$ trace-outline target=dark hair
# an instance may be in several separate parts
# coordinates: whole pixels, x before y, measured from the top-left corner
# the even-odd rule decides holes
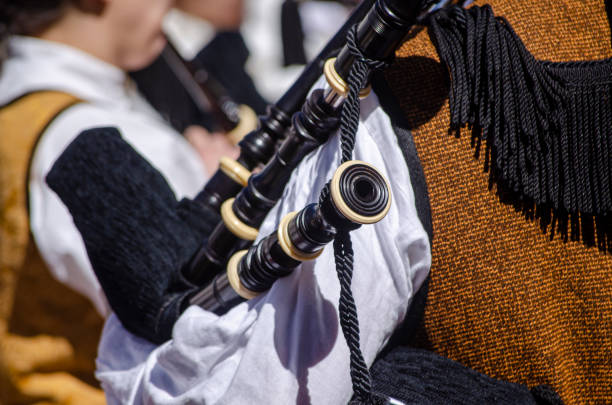
[[[5,47],[8,36],[12,34],[25,35],[32,35],[37,33],[44,29],[59,18],[64,11],[64,7],[67,0],[0,0],[0,62],[5,58]]]
[[[0,3],[0,40],[11,34],[35,34],[46,27],[61,16],[64,11],[64,6],[67,0],[2,0]]]

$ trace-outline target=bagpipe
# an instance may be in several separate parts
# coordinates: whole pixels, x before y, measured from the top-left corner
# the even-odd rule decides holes
[[[227,271],[218,275],[201,291],[191,298],[191,303],[217,313],[221,313],[231,307],[232,303],[245,299],[250,299],[268,290],[275,280],[289,274],[302,262],[315,259],[321,254],[323,247],[334,239],[340,229],[356,229],[363,224],[369,224],[377,222],[383,218],[389,210],[391,202],[390,189],[385,179],[375,168],[359,161],[348,161],[339,167],[331,180],[329,192],[322,195],[320,202],[310,204],[298,212],[291,212],[282,219],[277,231],[267,236],[248,249],[239,251],[232,255],[227,265]]]
[[[222,159],[218,170],[193,200],[175,201],[162,178],[122,140],[114,129],[94,129],[81,134],[60,157],[46,179],[68,207],[85,241],[89,256],[111,306],[127,329],[152,341],[160,342],[168,339],[173,322],[190,303],[221,313],[237,300],[247,299],[264,291],[278,278],[288,274],[302,261],[315,258],[320,249],[339,233],[380,220],[389,208],[390,194],[386,181],[374,168],[362,162],[350,162],[359,112],[359,97],[368,96],[371,72],[386,65],[411,28],[438,9],[463,2],[444,0],[433,2],[408,2],[396,0],[363,1],[314,60],[308,64],[291,88],[260,119],[260,126],[241,140],[238,160]],[[343,164],[330,184],[327,197],[283,221],[276,234],[265,238],[245,253],[232,254],[248,247],[257,238],[259,225],[281,196],[293,170],[305,156],[324,143],[340,127],[343,140]],[[308,92],[322,71],[326,80],[325,88]],[[140,316],[134,315],[134,287],[149,283],[149,288],[140,288],[135,301]],[[141,252],[145,259],[125,250],[128,246]],[[165,259],[153,264],[152,252]],[[265,164],[256,174],[251,170]],[[128,201],[125,196],[140,196]]]
[[[446,0],[431,2],[378,0],[362,2],[339,31],[285,94],[260,120],[260,127],[239,141],[240,155],[236,161],[223,159],[216,173],[195,198],[176,201],[162,176],[124,142],[115,128],[100,128],[86,131],[70,144],[47,176],[47,182],[67,206],[84,240],[93,267],[112,308],[128,331],[159,344],[170,338],[173,324],[187,306],[194,304],[221,314],[236,303],[266,291],[278,278],[288,275],[303,261],[315,259],[328,242],[350,251],[349,232],[363,224],[375,223],[384,217],[392,202],[388,182],[376,169],[366,163],[351,160],[359,116],[359,98],[367,96],[372,72],[387,65],[410,30],[438,9],[466,2]],[[325,143],[336,130],[340,132],[342,154],[341,165],[322,191],[318,202],[286,217],[275,232],[251,246],[266,215],[281,197],[292,172],[307,155]],[[345,279],[341,281],[341,313],[341,325],[351,351],[351,368],[368,373],[351,322],[356,323],[356,314],[350,291],[351,261],[343,260],[335,263]],[[324,88],[309,92],[322,70],[326,81]],[[354,382],[356,392],[364,391]],[[336,57],[329,56],[340,47]]]
[[[530,386],[551,382],[567,390],[564,395],[578,402],[590,397],[609,398],[609,346],[593,349],[593,342],[609,342],[610,323],[600,318],[609,302],[610,232],[610,113],[610,59],[557,64],[543,51],[534,58],[509,23],[486,6],[463,10],[455,8],[433,15],[430,34],[436,49],[427,42],[427,55],[440,58],[443,73],[425,80],[444,82],[444,75],[450,73],[449,103],[450,121],[446,115],[426,124],[428,131],[437,124],[445,136],[414,137],[428,178],[453,180],[428,183],[438,242],[434,247],[430,287],[437,293],[428,297],[426,340],[448,357],[509,381],[528,381]],[[320,203],[284,220],[279,230],[238,256],[233,254],[251,243],[232,232],[256,232],[258,222],[280,191],[263,194],[286,178],[304,150],[323,141],[347,115],[342,111],[360,92],[351,76],[351,68],[367,57],[382,60],[384,46],[395,49],[411,25],[401,17],[420,18],[405,12],[406,3],[381,0],[368,8],[349,41],[366,57],[353,57],[348,44],[326,70],[327,88],[312,92],[301,111],[296,113],[271,144],[269,158],[258,161],[241,177],[246,189],[229,181],[223,186],[236,190],[213,199],[205,195],[178,203],[168,195],[161,196],[162,182],[152,173],[130,191],[142,206],[127,204],[111,207],[103,201],[71,196],[88,193],[79,181],[61,186],[59,174],[52,182],[73,213],[78,227],[83,232],[94,267],[114,309],[128,330],[155,341],[164,341],[174,320],[190,302],[199,302],[220,313],[235,303],[265,290],[275,279],[291,272],[297,261],[314,257],[324,242],[358,223],[311,227],[312,221],[337,221],[337,200],[321,198]],[[108,242],[108,221],[85,217],[84,213],[103,212],[114,215],[118,210],[117,219],[128,217],[141,228],[125,237]],[[544,18],[532,5],[490,1],[505,14],[520,19],[524,14]],[[566,17],[576,10],[566,9],[545,17],[563,23],[572,37],[580,19]],[[422,385],[422,369],[417,356],[406,356],[401,366],[414,371],[413,386]],[[363,186],[345,189],[368,202],[374,178],[355,183]],[[136,159],[116,159],[115,180],[121,180],[126,168],[141,165]],[[124,256],[134,260],[141,254],[148,260],[113,271],[117,261],[125,266]],[[225,218],[238,219],[219,223],[218,208],[231,196],[237,196],[233,203],[225,203]],[[549,41],[541,48],[550,52],[557,29],[543,35],[540,25],[536,30]],[[446,137],[449,128],[458,130],[468,126],[472,136]],[[116,280],[138,278],[140,289],[122,287]],[[126,198],[106,181],[105,197]],[[484,215],[465,215],[457,227],[457,212],[476,209]],[[98,156],[109,148],[102,143],[87,150]],[[258,174],[250,175],[250,170],[266,160],[270,162]],[[472,164],[479,154],[484,155],[485,170]],[[568,299],[562,292],[582,291],[577,300]],[[343,82],[351,89],[346,96],[334,86]],[[609,55],[601,51],[586,54],[593,59]],[[127,306],[135,307],[140,316],[131,318]],[[264,116],[260,131],[275,120]],[[234,172],[226,165],[221,176],[232,177]],[[206,200],[218,201],[216,209],[207,208]],[[98,226],[96,239],[84,234]],[[450,371],[444,362],[435,376]],[[91,165],[83,164],[77,168],[84,174]],[[446,198],[452,192],[463,193],[460,198]],[[140,279],[134,269],[148,269]],[[146,221],[159,223],[143,231]],[[560,374],[571,376],[561,382],[556,380]],[[381,38],[401,37],[398,43]],[[231,257],[230,273],[223,273]],[[395,31],[394,21],[405,22]],[[222,239],[210,241],[216,231]],[[448,2],[436,2],[433,7],[442,7]],[[158,212],[157,219],[143,213]],[[544,232],[532,223],[535,217]],[[74,156],[86,149],[74,148]],[[105,241],[104,250],[95,242]],[[161,287],[151,280],[163,280]],[[97,269],[111,270],[107,275]]]
[[[335,59],[326,59],[324,73],[327,83],[326,88],[313,91],[308,97],[301,110],[293,115],[291,127],[286,132],[284,140],[270,161],[257,173],[251,176],[247,169],[233,163],[231,167],[227,161],[221,163],[221,171],[226,174],[235,173],[235,180],[240,180],[244,188],[233,198],[230,192],[217,196],[216,201],[224,200],[220,208],[223,220],[213,230],[205,245],[196,253],[187,270],[186,277],[196,284],[203,285],[209,284],[216,275],[222,272],[231,254],[254,240],[258,234],[258,228],[268,212],[278,201],[293,170],[304,157],[327,140],[340,124],[340,115],[348,115],[343,108],[349,95],[348,77],[352,74],[360,79],[357,91],[361,97],[368,95],[369,70],[376,65],[380,66],[391,58],[407,32],[423,14],[452,2],[438,2],[425,11],[413,4],[380,1],[376,3],[353,31],[347,31],[352,39],[340,51]],[[355,111],[358,94],[352,94],[353,118],[355,121]],[[248,136],[241,145],[242,150],[250,150],[246,144],[250,141]],[[210,294],[199,295],[192,299],[192,303],[200,305],[199,298]],[[202,194],[207,192],[208,184],[204,190],[195,200],[201,200]],[[345,26],[353,28],[351,17]],[[218,193],[222,187],[214,187]],[[217,203],[208,205],[216,208]],[[366,5],[362,4],[356,13]],[[268,123],[264,119],[263,127]],[[304,252],[306,257],[311,252]]]

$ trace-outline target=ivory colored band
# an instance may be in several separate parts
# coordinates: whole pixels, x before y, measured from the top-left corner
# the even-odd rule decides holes
[[[245,187],[248,183],[248,179],[252,173],[250,171],[236,161],[228,157],[224,156],[220,158],[220,170],[229,177],[235,182]]]
[[[233,144],[236,145],[242,140],[245,135],[257,128],[259,121],[257,115],[253,109],[246,105],[242,104],[239,107],[238,116],[239,114],[239,121],[236,127],[227,133],[228,137]]]
[[[385,177],[381,175],[384,180],[389,191],[389,198],[386,206],[378,215],[372,216],[364,216],[353,211],[344,201],[340,192],[340,188],[339,184],[342,173],[350,166],[357,164],[362,164],[370,167],[376,170],[373,166],[365,162],[357,160],[352,160],[344,163],[337,169],[332,179],[330,189],[332,201],[338,210],[348,219],[356,223],[365,224],[372,224],[378,222],[386,215],[390,208],[391,202],[391,196],[389,183]]]
[[[334,91],[344,97],[347,97],[349,89],[347,83],[340,76],[335,69],[334,64],[336,59],[335,57],[327,60],[324,65],[324,74],[329,85]],[[359,95],[360,98],[366,98],[369,94],[371,90],[371,86],[370,85],[360,90]]]
[[[259,293],[250,290],[245,287],[241,282],[238,273],[238,266],[240,262],[243,257],[247,252],[247,250],[242,250],[237,252],[232,256],[228,262],[226,272],[229,283],[236,293],[243,298],[248,300],[253,298],[259,295]]]
[[[255,240],[258,234],[258,230],[245,224],[237,218],[232,209],[232,205],[235,199],[236,198],[230,198],[224,202],[221,206],[221,213],[222,219],[226,227],[236,236],[242,239],[251,241]]]
[[[294,246],[291,241],[289,237],[288,228],[289,223],[297,214],[297,212],[291,212],[286,214],[281,221],[277,231],[277,237],[280,245],[285,254],[294,259],[302,262],[312,260],[318,257],[322,253],[323,249],[321,249],[313,253],[306,253],[301,251]]]

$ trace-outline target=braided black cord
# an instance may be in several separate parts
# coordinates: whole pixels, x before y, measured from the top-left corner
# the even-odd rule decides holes
[[[340,122],[340,131],[342,155],[341,164],[351,159],[357,130],[359,121],[360,109],[359,92],[366,85],[371,72],[384,67],[389,63],[385,61],[374,60],[366,58],[361,52],[356,44],[356,37],[357,27],[355,24],[347,34],[347,46],[350,52],[357,60],[352,64],[347,81],[349,89],[347,97],[342,107]]]
[[[350,351],[350,371],[354,394],[353,402],[371,404],[381,402],[379,398],[372,394],[371,379],[369,371],[360,348],[359,327],[355,302],[351,290],[351,283],[353,271],[353,254],[352,245],[348,229],[339,229],[333,244],[336,267],[341,288],[339,302],[340,324],[346,341]],[[340,134],[342,154],[341,164],[352,158],[356,134],[359,122],[360,109],[359,92],[365,86],[372,71],[386,66],[387,62],[372,60],[364,57],[356,44],[356,34],[357,28],[355,25],[347,34],[347,47],[356,60],[351,67],[347,81],[349,89],[347,97],[342,107],[340,122]],[[320,201],[329,197],[329,183],[321,190]]]

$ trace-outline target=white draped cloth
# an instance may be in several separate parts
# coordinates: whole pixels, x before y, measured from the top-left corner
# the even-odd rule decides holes
[[[275,282],[267,293],[235,307],[221,317],[195,306],[188,308],[174,326],[173,339],[160,346],[153,345],[128,333],[113,314],[107,321],[99,349],[97,374],[111,404],[288,404],[292,403],[345,404],[352,394],[349,366],[349,351],[339,325],[338,303],[340,290],[331,243],[317,260],[302,264],[290,275]],[[394,330],[404,319],[411,299],[426,277],[431,261],[429,242],[425,231],[417,216],[415,201],[408,170],[388,118],[379,106],[377,96],[373,94],[363,101],[354,157],[376,166],[390,182],[393,201],[388,215],[376,225],[365,225],[351,233],[354,255],[354,272],[352,284],[360,325],[362,349],[367,363],[371,364]],[[332,176],[340,161],[339,137],[335,134],[329,142],[305,158],[294,172],[281,200],[268,215],[260,229],[260,238],[273,232],[284,215],[317,201],[321,188]]]

